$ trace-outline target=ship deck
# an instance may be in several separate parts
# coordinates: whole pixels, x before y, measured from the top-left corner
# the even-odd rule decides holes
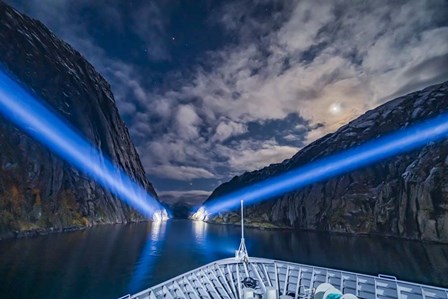
[[[248,277],[256,280],[255,292],[261,297],[268,287],[277,289],[278,295],[289,296],[283,298],[312,298],[315,288],[322,283],[330,283],[344,294],[349,293],[353,294],[360,298],[374,299],[391,298],[416,299],[421,298],[428,299],[433,298],[448,299],[448,289],[441,288],[397,280],[395,277],[383,275],[374,276],[289,262],[250,257],[249,263],[241,262],[234,258],[230,258],[216,261],[181,275],[133,295],[126,295],[119,299],[125,299],[192,298],[198,299],[203,298],[243,298],[243,280]]]

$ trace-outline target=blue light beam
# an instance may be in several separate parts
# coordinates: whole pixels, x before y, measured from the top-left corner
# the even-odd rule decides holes
[[[30,93],[7,75],[4,71],[0,69],[0,113],[25,132],[75,167],[93,179],[106,189],[146,217],[158,221],[167,213],[157,200],[149,195],[142,187],[135,182],[122,170],[102,155],[100,151],[88,142],[61,118],[51,111]]]
[[[396,155],[407,152],[426,145],[431,142],[435,142],[448,137],[448,114],[443,114],[435,118],[385,136],[348,150],[327,157],[299,168],[241,189],[218,198],[206,204],[193,215],[193,219],[202,220],[208,216],[208,215],[237,208],[240,204],[241,198],[247,204],[253,204],[299,189],[303,187],[371,164]]]

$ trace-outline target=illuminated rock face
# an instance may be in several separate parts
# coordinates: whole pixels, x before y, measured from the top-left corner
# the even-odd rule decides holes
[[[444,242],[448,242],[448,140],[438,143],[429,145],[423,148],[329,180],[248,208],[247,213],[247,220],[255,226],[277,226],[326,231],[365,234],[375,234]],[[448,113],[448,81],[396,99],[366,113],[357,119],[342,127],[336,132],[323,137],[306,147],[289,160],[250,173],[246,173],[218,187],[208,199],[210,201],[226,193],[300,166],[315,160],[376,138],[387,133],[436,116],[442,113]],[[223,222],[238,222],[237,214],[232,212],[213,217],[208,221]]]
[[[82,133],[91,142],[99,147],[103,153],[122,167],[151,194],[156,196],[154,189],[147,180],[138,155],[130,139],[128,131],[118,113],[109,85],[82,56],[67,44],[57,38],[42,24],[18,13],[0,1],[0,65],[33,91]],[[103,223],[119,223],[139,220],[140,216],[123,203],[21,132],[0,116],[0,236],[11,235],[10,231],[41,230],[52,228],[57,230]]]

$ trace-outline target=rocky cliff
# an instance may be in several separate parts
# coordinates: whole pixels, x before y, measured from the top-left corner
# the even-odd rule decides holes
[[[435,144],[430,144],[418,150],[389,159],[368,167],[357,170],[282,196],[247,208],[248,220],[253,226],[276,226],[335,232],[384,235],[415,239],[448,242],[448,139]],[[218,187],[207,201],[212,201],[216,198],[231,191],[276,175],[339,151],[358,145],[393,131],[398,130],[448,111],[448,81],[396,99],[366,113],[357,119],[342,127],[336,132],[323,137],[304,148],[289,160],[249,173],[245,173]],[[238,214],[231,212],[212,217],[209,221],[229,223],[238,221]]]
[[[105,155],[122,167],[133,178],[148,190],[152,195],[156,196],[154,189],[147,180],[138,155],[130,139],[128,131],[118,113],[110,86],[80,54],[69,45],[57,38],[41,23],[17,12],[0,0],[0,66],[28,87],[76,128]],[[66,228],[92,225],[98,223],[118,223],[138,220],[140,216],[126,205],[26,135],[0,116],[0,236],[16,231],[48,229],[60,230]]]

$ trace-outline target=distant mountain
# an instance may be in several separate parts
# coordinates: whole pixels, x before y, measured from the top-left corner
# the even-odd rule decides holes
[[[41,23],[22,14],[0,1],[0,65],[28,87],[51,107],[62,115],[105,155],[113,160],[153,195],[157,196],[152,186],[146,178],[141,162],[124,123],[119,116],[109,84],[80,54],[69,45],[60,40]],[[0,116],[0,236],[10,235],[14,231],[42,230],[51,228],[57,230],[103,223],[118,223],[139,220],[140,216],[133,210],[119,200],[26,135]]]
[[[418,150],[391,158],[377,164],[354,171],[282,196],[247,208],[247,219],[253,226],[275,226],[324,231],[363,234],[375,234],[415,239],[448,242],[448,139],[439,143],[430,144]],[[448,112],[448,81],[396,99],[368,112],[341,128],[336,132],[325,136],[307,146],[289,160],[238,176],[218,187],[206,201],[209,202],[220,196],[237,189],[260,181],[340,151],[363,143],[388,133],[436,116]],[[210,219],[211,222],[228,223],[238,222],[237,212],[222,213]]]

